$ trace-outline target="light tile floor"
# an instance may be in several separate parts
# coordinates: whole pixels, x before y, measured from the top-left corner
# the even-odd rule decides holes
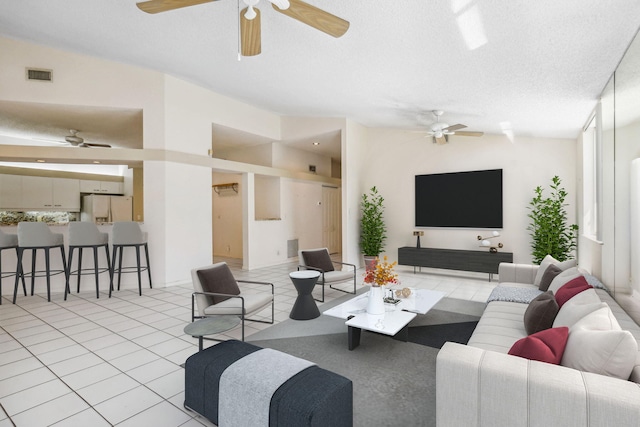
[[[0,306],[0,426],[158,426],[162,427],[211,425],[206,420],[184,409],[184,372],[180,365],[197,350],[197,339],[184,335],[183,328],[190,322],[191,286],[186,285],[155,289],[144,289],[141,297],[136,290],[116,291],[111,299],[105,291],[98,300],[91,286],[85,285],[85,290],[63,302],[63,294],[52,294],[52,302],[47,302],[46,295],[20,296],[15,306],[7,295]],[[402,286],[441,290],[449,297],[485,302],[496,282],[489,282],[486,274],[431,270],[416,274],[409,267],[397,267]],[[287,274],[296,269],[296,262],[244,272],[239,260],[226,259],[238,279],[273,282],[275,286],[275,323],[287,319],[296,297],[296,292]],[[248,322],[245,331],[246,337],[272,325]],[[346,294],[326,287],[326,303]],[[216,337],[221,339],[240,338],[240,327]],[[358,283],[362,283],[362,271],[358,271]],[[262,314],[267,318],[271,311],[265,310]],[[205,341],[205,346],[214,345],[213,341]]]

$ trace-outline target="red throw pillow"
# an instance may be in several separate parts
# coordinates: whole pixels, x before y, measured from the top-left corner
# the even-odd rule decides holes
[[[555,297],[559,307],[562,307],[562,305],[574,296],[583,291],[592,288],[583,276],[578,276],[568,282],[557,290]]]
[[[528,336],[517,341],[509,350],[508,354],[517,356],[532,360],[535,360],[558,365],[561,361],[568,338],[569,332],[569,327],[559,327],[544,330]]]

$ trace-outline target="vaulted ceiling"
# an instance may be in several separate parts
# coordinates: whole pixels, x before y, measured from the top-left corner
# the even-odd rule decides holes
[[[266,0],[257,3],[262,15],[262,54],[238,59],[238,1],[222,0],[153,15],[138,10],[135,0],[67,0],[63,1],[9,0],[0,2],[0,35],[159,70],[245,102],[284,115],[347,117],[367,126],[420,129],[432,121],[431,110],[442,109],[447,123],[465,123],[469,129],[497,134],[509,131],[518,136],[576,138],[598,97],[640,26],[640,2],[633,0],[602,1],[598,0],[401,0],[306,0],[310,3],[350,22],[346,35],[336,39],[275,11]]]

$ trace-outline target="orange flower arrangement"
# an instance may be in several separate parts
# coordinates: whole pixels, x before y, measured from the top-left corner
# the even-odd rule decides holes
[[[376,258],[376,264],[374,268],[365,272],[364,283],[369,284],[372,286],[382,286],[386,284],[398,284],[399,282],[397,274],[393,270],[397,263],[398,262],[389,263],[387,256],[384,256],[382,263],[379,258]]]

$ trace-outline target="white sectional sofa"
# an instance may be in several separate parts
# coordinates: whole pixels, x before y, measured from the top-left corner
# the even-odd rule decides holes
[[[514,343],[527,336],[523,319],[528,304],[520,302],[494,301],[489,303],[467,345],[447,342],[437,356],[437,423],[438,427],[483,426],[489,427],[616,426],[640,426],[640,353],[636,358],[635,366],[628,380],[581,371],[564,366],[530,360],[507,354]],[[538,287],[533,284],[539,266],[519,264],[501,264],[499,270],[500,286],[534,290]],[[621,328],[629,331],[640,343],[640,328],[618,304],[605,289],[595,289],[601,301],[607,303]]]

